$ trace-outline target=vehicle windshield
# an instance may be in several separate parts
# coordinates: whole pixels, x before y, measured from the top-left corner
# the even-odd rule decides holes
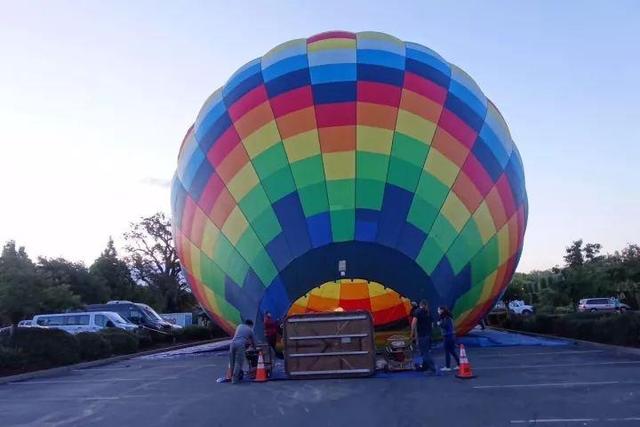
[[[145,304],[137,304],[144,312],[144,313],[150,317],[155,320],[162,321],[164,321],[151,307]]]
[[[112,312],[110,316],[111,320],[113,320],[117,323],[122,324],[127,324],[131,323],[123,318],[120,314],[113,312]]]

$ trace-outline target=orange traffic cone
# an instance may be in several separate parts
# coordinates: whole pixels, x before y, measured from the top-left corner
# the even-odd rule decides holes
[[[266,382],[267,380],[267,374],[264,362],[263,356],[261,351],[260,350],[258,361],[255,382]]]
[[[459,355],[460,363],[458,372],[456,375],[457,378],[466,379],[476,378],[475,377],[472,372],[471,366],[467,357],[465,349],[463,344],[460,344],[460,350]]]

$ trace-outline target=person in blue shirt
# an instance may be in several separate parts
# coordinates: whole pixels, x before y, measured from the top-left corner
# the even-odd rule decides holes
[[[413,313],[413,317],[411,325],[410,341],[417,337],[417,342],[420,354],[422,358],[422,364],[416,366],[416,370],[425,371],[432,370],[435,374],[437,371],[434,363],[430,355],[431,339],[432,327],[433,321],[428,308],[428,302],[424,299],[420,301],[419,306]]]
[[[456,362],[454,369],[457,369],[460,361],[455,349],[456,344],[454,326],[452,316],[450,312],[446,306],[440,306],[438,309],[439,318],[438,325],[441,329],[443,338],[445,355],[445,367],[441,368],[442,371],[451,371],[450,363],[452,355]]]

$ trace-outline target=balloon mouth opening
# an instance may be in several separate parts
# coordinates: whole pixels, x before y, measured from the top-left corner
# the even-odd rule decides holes
[[[410,299],[378,282],[357,278],[353,279],[349,278],[325,282],[314,288],[293,302],[286,315],[323,312],[365,310],[371,313],[376,330],[391,328],[406,328],[409,324],[408,318],[411,310],[411,303]]]
[[[376,329],[404,329],[408,327],[412,301],[428,300],[433,311],[440,304],[448,305],[454,296],[451,286],[438,290],[431,277],[411,258],[397,249],[374,242],[349,241],[329,244],[312,249],[298,257],[280,271],[278,275],[264,291],[257,313],[248,312],[246,317],[253,316],[258,320],[268,311],[277,319],[284,319],[287,315],[311,312],[330,311],[341,309],[345,311],[366,310],[372,313]]]

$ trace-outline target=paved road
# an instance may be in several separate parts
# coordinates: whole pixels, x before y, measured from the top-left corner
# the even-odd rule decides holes
[[[467,381],[459,380],[450,375],[435,377],[415,373],[365,379],[297,381],[280,381],[263,384],[217,384],[214,379],[223,374],[227,358],[210,354],[161,358],[136,359],[106,366],[76,371],[62,376],[0,385],[0,426],[7,426],[239,426],[253,424],[263,426],[440,426],[498,426],[542,424],[553,426],[640,426],[640,356],[621,355],[591,346],[571,345],[562,347],[473,348],[467,351],[478,378]],[[436,360],[442,360],[441,354],[435,353]]]

